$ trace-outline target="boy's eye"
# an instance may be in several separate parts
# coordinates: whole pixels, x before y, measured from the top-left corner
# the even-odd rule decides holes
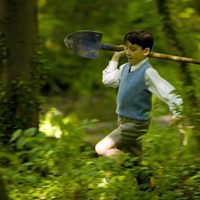
[[[137,49],[133,48],[129,48],[130,51],[135,51]],[[128,48],[127,49],[128,51]]]

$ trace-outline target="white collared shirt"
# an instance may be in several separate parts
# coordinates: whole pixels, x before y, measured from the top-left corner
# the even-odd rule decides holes
[[[145,72],[145,83],[149,91],[161,100],[167,104],[169,108],[172,113],[173,117],[177,117],[181,116],[181,115],[183,108],[182,106],[183,102],[182,98],[178,95],[174,93],[175,88],[168,82],[160,76],[156,70],[154,68],[150,67]],[[121,77],[122,70],[126,63],[122,65],[118,68],[119,63],[116,61],[110,61],[108,66],[103,71],[103,83],[108,86],[117,88],[119,86]],[[148,58],[146,58],[136,65],[132,66],[131,67],[131,71],[133,71],[139,68],[142,64],[148,60]]]

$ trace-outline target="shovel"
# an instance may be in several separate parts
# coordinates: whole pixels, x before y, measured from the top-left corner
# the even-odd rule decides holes
[[[103,34],[98,32],[87,30],[83,30],[81,31],[75,32],[70,34],[64,38],[64,42],[67,47],[68,48],[76,54],[82,57],[92,59],[97,59],[99,54],[99,50],[119,51],[123,51],[124,49],[123,47],[107,43],[103,43],[101,42]],[[184,62],[196,64],[200,64],[200,60],[184,57],[177,56],[173,55],[158,53],[154,52],[150,52],[149,57],[165,59],[182,62]]]

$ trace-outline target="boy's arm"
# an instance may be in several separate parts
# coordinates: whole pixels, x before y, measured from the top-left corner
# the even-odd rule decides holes
[[[174,92],[175,90],[175,88],[168,82],[159,75],[155,69],[151,68],[150,68],[146,70],[145,77],[145,82],[149,90],[150,91],[161,100],[165,102],[168,106],[172,114],[172,118],[176,120],[182,118],[183,105],[183,101],[181,97]]]
[[[102,82],[106,85],[111,87],[115,87],[115,88],[119,86],[120,79],[121,77],[121,73],[123,66],[122,64],[118,70],[119,61],[120,57],[125,53],[119,52],[115,52],[113,55],[113,56],[110,62],[109,61],[109,65],[106,67],[107,68],[103,70],[103,75]]]

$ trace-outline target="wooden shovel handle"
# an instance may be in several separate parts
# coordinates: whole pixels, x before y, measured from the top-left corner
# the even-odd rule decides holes
[[[165,54],[154,52],[150,52],[150,54],[148,56],[150,57],[164,59],[172,60],[182,62],[184,62],[196,64],[200,64],[200,60],[190,58],[177,56],[173,55]]]
[[[162,59],[172,60],[175,61],[191,63],[196,64],[200,64],[200,60],[184,57],[177,56],[173,55],[166,54],[154,52],[149,52],[151,53],[147,56],[150,57]],[[105,50],[116,51],[123,51],[124,49],[123,47],[107,43],[102,43],[101,45],[101,49]]]
[[[115,51],[123,51],[124,49],[124,47],[118,45],[114,45],[109,43],[101,43],[100,49],[104,50]]]

